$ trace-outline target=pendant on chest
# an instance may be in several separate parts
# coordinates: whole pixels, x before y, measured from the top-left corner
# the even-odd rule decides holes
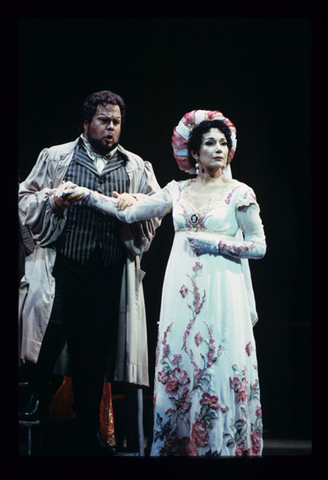
[[[197,214],[196,215],[195,213],[191,215],[190,218],[191,224],[195,227],[197,226],[199,222],[199,218]]]

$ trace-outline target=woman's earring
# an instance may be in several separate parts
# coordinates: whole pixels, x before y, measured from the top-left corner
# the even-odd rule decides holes
[[[199,173],[199,165],[197,161],[195,164],[196,171],[196,175],[200,174]]]

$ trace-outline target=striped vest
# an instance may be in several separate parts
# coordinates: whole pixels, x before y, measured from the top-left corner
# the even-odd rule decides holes
[[[81,264],[85,264],[96,245],[100,246],[104,266],[108,266],[118,262],[125,258],[125,250],[120,239],[120,223],[118,219],[104,214],[87,206],[73,206],[67,209],[67,220],[63,231],[56,243],[57,251]],[[100,174],[84,149],[79,142],[67,171],[64,180],[72,182],[111,197],[114,190],[120,193],[128,191],[129,185],[129,178],[125,169],[126,160],[123,154],[117,151],[111,158]]]

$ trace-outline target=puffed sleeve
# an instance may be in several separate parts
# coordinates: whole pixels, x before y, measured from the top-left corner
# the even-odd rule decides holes
[[[56,191],[53,184],[53,176],[51,170],[51,162],[49,158],[49,149],[44,149],[40,154],[34,167],[28,177],[20,184],[19,193],[19,212],[20,220],[24,226],[28,227],[32,233],[34,240],[44,246],[56,240],[63,230],[66,220],[63,210],[56,206],[53,194]]]

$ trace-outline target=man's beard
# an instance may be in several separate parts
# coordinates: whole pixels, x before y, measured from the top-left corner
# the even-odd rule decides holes
[[[91,146],[94,151],[99,154],[103,156],[107,155],[107,154],[115,148],[118,144],[118,142],[117,142],[110,146],[111,145],[105,145],[99,140],[92,137],[91,137],[89,129],[88,130],[88,135],[87,139]]]

